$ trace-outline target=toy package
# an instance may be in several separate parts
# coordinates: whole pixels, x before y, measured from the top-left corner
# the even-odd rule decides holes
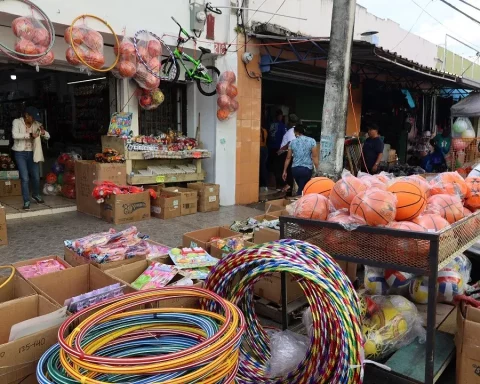
[[[93,305],[104,301],[112,298],[124,295],[123,288],[120,284],[121,283],[117,283],[112,285],[89,292],[69,299],[65,300],[64,304],[69,312],[74,313],[78,312]]]
[[[138,290],[144,290],[165,287],[175,276],[178,272],[177,268],[173,266],[159,263],[158,262],[154,262],[132,283],[132,287]]]
[[[191,278],[185,277],[169,285],[172,286],[193,286],[194,284],[193,280]]]
[[[54,259],[48,259],[46,260],[37,261],[35,264],[18,267],[17,270],[24,278],[28,279],[39,276],[63,270],[65,269],[65,266],[58,261]]]
[[[220,239],[216,240],[213,244],[218,248],[226,252],[231,253],[239,251],[245,248],[245,243],[243,239],[241,238],[232,238],[228,239]]]
[[[216,265],[219,260],[211,256],[203,249],[198,247],[196,248],[174,248],[169,251],[169,255],[173,262],[179,269],[208,267]]]
[[[171,248],[161,244],[156,244],[148,242],[147,245],[149,252],[147,259],[152,259],[167,255],[168,255],[169,252]]]
[[[190,268],[183,269],[179,271],[179,274],[185,277],[189,278],[193,280],[205,280],[210,272],[210,268],[204,267],[206,268],[188,269]]]
[[[107,135],[110,136],[127,137],[131,134],[131,129],[133,113],[129,112],[114,112],[111,117]]]

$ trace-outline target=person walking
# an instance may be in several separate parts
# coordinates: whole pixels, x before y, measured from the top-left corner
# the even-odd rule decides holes
[[[365,141],[362,148],[363,156],[363,160],[361,160],[361,164],[362,170],[372,174],[378,173],[378,167],[383,157],[384,145],[383,141],[379,134],[379,128],[374,124],[370,124],[368,127],[368,137]]]
[[[282,173],[283,171],[283,166],[285,162],[287,156],[289,145],[295,138],[294,130],[296,125],[299,124],[299,120],[296,114],[290,114],[289,117],[289,123],[288,121],[289,128],[283,137],[280,150],[277,153],[280,158],[280,162],[282,165]],[[287,170],[287,180],[283,180],[287,183],[282,187],[282,192],[287,192],[293,188],[293,178],[291,168],[291,163]]]
[[[268,131],[262,126],[260,130],[260,178],[259,183],[262,191],[268,191],[268,154],[267,142],[268,138]]]
[[[40,185],[39,162],[43,160],[43,153],[41,145],[41,138],[47,139],[50,137],[48,133],[40,122],[41,118],[38,109],[31,107],[26,107],[23,117],[14,120],[12,126],[12,135],[14,142],[12,149],[15,155],[15,161],[19,171],[21,182],[21,190],[24,203],[23,210],[30,210],[29,185],[30,179],[32,182],[32,199],[39,204],[43,204],[44,202],[40,194]]]
[[[312,138],[305,136],[305,129],[303,125],[297,125],[294,129],[295,139],[290,143],[286,159],[284,164],[283,179],[286,180],[288,175],[288,168],[291,162],[292,164],[292,175],[298,187],[297,195],[302,195],[304,187],[312,177],[314,169],[319,170],[319,153],[316,141]]]
[[[268,134],[268,139],[267,143],[269,152],[268,154],[269,160],[269,170],[274,173],[276,182],[276,188],[282,188],[285,184],[282,178],[282,174],[283,166],[282,158],[278,156],[278,152],[281,147],[282,140],[286,132],[286,127],[284,123],[284,116],[282,111],[278,110],[276,113],[276,121],[271,124]]]

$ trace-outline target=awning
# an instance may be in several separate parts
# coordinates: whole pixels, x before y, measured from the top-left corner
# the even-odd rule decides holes
[[[480,83],[476,81],[449,73],[440,71],[420,64],[399,55],[364,41],[354,41],[352,48],[352,75],[357,75],[366,78],[396,85],[400,88],[424,90],[441,89],[445,88],[454,89],[480,90]],[[262,57],[262,64],[263,69],[276,66],[302,62],[325,61],[328,57],[330,38],[293,37],[259,34],[254,33],[249,36],[261,40],[263,53],[266,57]]]
[[[468,96],[451,107],[451,113],[452,117],[480,117],[480,93],[473,93]]]

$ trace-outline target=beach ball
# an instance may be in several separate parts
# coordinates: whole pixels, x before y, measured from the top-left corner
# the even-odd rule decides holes
[[[406,272],[391,270],[385,270],[385,279],[390,287],[399,288],[408,285],[413,276],[412,274]]]
[[[409,288],[409,293],[410,297],[415,303],[420,304],[428,304],[428,277],[424,276],[414,278],[410,283]]]
[[[45,178],[47,184],[55,184],[57,180],[57,175],[55,173],[51,172],[47,174]]]

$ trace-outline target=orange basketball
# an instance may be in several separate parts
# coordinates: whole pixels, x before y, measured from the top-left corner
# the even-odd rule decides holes
[[[374,188],[363,192],[354,197],[350,207],[350,215],[354,217],[358,217],[361,221],[371,226],[384,226],[395,220],[396,212],[396,203],[394,194]]]
[[[330,194],[330,200],[335,209],[339,210],[342,209],[349,209],[352,201],[355,196],[361,192],[365,191],[367,187],[361,180],[349,174],[336,182]]]
[[[412,257],[421,256],[423,257],[427,255],[429,250],[429,242],[426,240],[420,240],[412,238],[395,238],[393,241],[392,247],[400,250],[405,253],[408,257]],[[408,221],[402,221],[400,222],[393,222],[388,225],[387,224],[387,228],[398,230],[406,231],[419,232],[425,232],[425,229],[421,226],[412,222]]]
[[[414,219],[413,222],[424,228],[428,232],[437,232],[449,226],[449,223],[442,217],[438,214],[424,214]]]
[[[325,196],[317,194],[311,194],[302,197],[295,203],[295,207],[293,216],[301,218],[310,219],[320,220],[324,221],[327,219],[329,212],[329,200]]]
[[[451,224],[452,224],[464,217],[464,213],[463,206],[462,202],[459,197],[453,195],[445,194],[432,195],[428,200],[428,211],[436,212],[445,219]]]
[[[395,181],[389,186],[387,190],[395,195],[397,199],[396,207],[397,205],[396,220],[399,221],[412,220],[417,217],[422,213],[423,213],[426,207],[427,201],[425,193],[418,184],[410,180],[398,179],[400,180]]]
[[[324,177],[315,177],[310,180],[305,186],[303,190],[303,195],[314,194],[320,194],[326,196],[324,197],[329,197],[330,193],[332,189],[335,184],[331,179]]]
[[[410,181],[418,185],[425,193],[427,198],[431,195],[430,194],[431,187],[428,181],[423,177],[419,175],[412,175],[404,178],[402,179],[405,181]]]
[[[480,208],[480,177],[470,177],[466,179],[466,183],[468,190],[468,192],[467,197],[465,201],[465,205],[474,211],[475,210]]]
[[[431,189],[431,195],[446,194],[452,195],[456,195],[463,199],[467,196],[468,192],[467,184],[461,175],[456,172],[446,172],[441,174],[440,174],[430,181]]]
[[[369,188],[377,188],[382,190],[386,190],[387,189],[387,185],[378,178],[373,175],[366,174],[359,177],[362,182]]]
[[[383,183],[386,184],[390,181],[390,178],[386,175],[390,175],[391,177],[391,174],[389,174],[382,172],[382,173],[374,175],[375,179],[376,178]]]
[[[324,241],[325,246],[328,248],[327,252],[338,253],[345,249],[345,247],[350,247],[358,245],[351,242],[351,234],[347,227],[352,229],[363,224],[356,218],[350,216],[349,212],[345,211],[337,211],[329,215],[327,221],[340,224],[346,228],[344,229],[329,229],[325,237]]]

